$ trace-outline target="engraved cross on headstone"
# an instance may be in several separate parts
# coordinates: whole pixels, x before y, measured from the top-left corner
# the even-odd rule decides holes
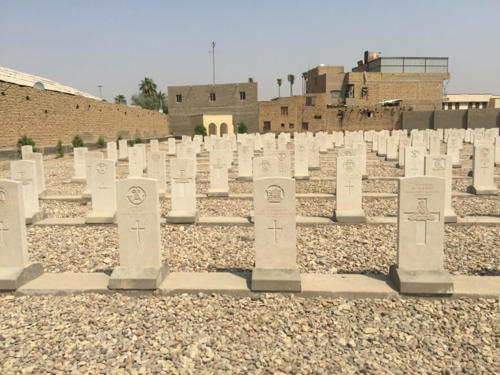
[[[277,220],[273,220],[273,226],[271,227],[266,228],[274,232],[274,242],[277,243],[278,241],[278,231],[282,231],[284,229],[281,227],[277,227]]]
[[[136,223],[135,227],[130,228],[135,231],[136,231],[136,239],[138,248],[142,250],[142,245],[140,233],[141,231],[145,231],[145,229],[144,227],[140,227],[139,222],[141,221],[137,220],[136,219]]]
[[[29,179],[25,178],[25,176],[26,172],[23,170],[18,171],[19,178],[18,176],[18,180],[22,182],[22,185],[29,185],[32,180],[33,179]]]
[[[349,180],[347,185],[343,186],[349,189],[349,195],[351,195],[351,188],[355,187],[354,186],[353,184],[352,186],[351,180]]]
[[[417,198],[417,208],[416,212],[405,213],[405,221],[412,221],[416,222],[416,240],[417,244],[422,245],[427,245],[427,227],[429,222],[438,222],[440,219],[440,212],[429,212],[427,205],[427,198]]]
[[[185,168],[183,168],[179,170],[179,176],[174,178],[175,183],[180,184],[182,184],[182,197],[186,196],[185,195],[185,184],[189,183],[191,179],[190,178],[186,176],[186,172]]]

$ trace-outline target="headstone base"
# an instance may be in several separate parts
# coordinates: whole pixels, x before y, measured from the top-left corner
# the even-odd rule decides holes
[[[118,161],[128,161],[128,157],[124,157],[122,158],[118,158]]]
[[[400,165],[399,163],[396,163],[396,168],[403,169],[404,169],[404,165]]]
[[[400,269],[395,265],[391,265],[389,272],[389,275],[399,292],[403,294],[446,295],[453,294],[454,290],[453,283],[449,274],[445,270],[425,271],[408,271]]]
[[[114,213],[108,212],[110,213],[102,212],[90,212],[85,218],[85,223],[88,224],[107,224],[114,223],[116,218],[116,213]]]
[[[0,267],[0,290],[3,291],[11,290],[15,290],[30,281],[42,275],[44,271],[43,266],[39,263],[31,263],[24,267]]]
[[[167,275],[168,269],[167,265],[163,265],[159,268],[131,268],[118,266],[111,274],[108,284],[108,289],[137,290],[152,290],[157,289]]]
[[[198,217],[198,211],[171,211],[167,217],[166,218],[167,223],[195,223]]]
[[[46,218],[47,217],[44,211],[39,211],[35,213],[30,217],[26,217],[25,219],[25,223],[28,225],[30,225],[42,220]]]
[[[286,269],[272,269],[254,268],[252,272],[251,285],[251,290],[258,292],[301,292],[301,280],[298,268]]]
[[[386,157],[386,154],[384,153],[380,153],[378,151],[376,155],[380,157]]]
[[[86,178],[84,177],[73,177],[75,176],[71,177],[71,182],[74,183],[82,184],[86,182]]]
[[[367,180],[368,179],[368,175],[362,175],[362,180]]]
[[[311,171],[316,170],[320,170],[320,167],[309,167],[307,168]]]
[[[366,223],[366,216],[364,210],[354,211],[343,211],[335,210],[335,218],[337,222],[346,223]]]
[[[455,212],[448,212],[450,213],[445,212],[444,222],[447,223],[456,223],[457,221],[457,214],[456,216]]]
[[[461,163],[453,163],[452,166],[452,168],[460,168],[462,167]]]
[[[81,198],[85,200],[90,200],[91,198],[91,192],[89,190],[85,190],[81,195]]]
[[[472,185],[468,187],[467,191],[470,193],[477,195],[497,195],[498,193],[498,188],[494,187],[496,186],[481,188],[476,188]]]
[[[387,156],[385,160],[388,161],[395,161],[399,159],[395,158],[387,158]]]
[[[297,180],[308,180],[311,178],[308,176],[296,175],[293,177]]]
[[[228,191],[224,190],[210,189],[209,191],[208,189],[207,196],[210,197],[228,197],[229,193]]]
[[[238,181],[252,181],[253,179],[253,177],[251,176],[239,176],[235,179]]]

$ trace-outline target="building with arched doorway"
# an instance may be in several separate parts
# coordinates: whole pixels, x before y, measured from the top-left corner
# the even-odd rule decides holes
[[[200,124],[205,127],[208,135],[216,135],[231,134],[236,133],[233,122],[233,116],[230,114],[219,114],[215,115],[203,114],[201,115],[195,115],[191,116],[191,127],[194,129],[195,126]]]
[[[184,86],[168,86],[168,95],[169,127],[172,135],[194,135],[194,125],[202,123],[207,125],[207,133],[215,132],[219,133],[223,132],[234,133],[233,125],[242,123],[246,125],[249,132],[254,132],[258,131],[257,83],[249,78],[250,82],[208,85]],[[210,127],[210,122],[193,122],[192,118],[201,115],[232,116],[232,121],[213,122],[214,126]]]

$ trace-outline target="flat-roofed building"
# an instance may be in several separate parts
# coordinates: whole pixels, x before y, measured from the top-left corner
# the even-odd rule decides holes
[[[448,94],[443,98],[442,107],[443,110],[462,110],[473,109],[496,108],[500,108],[500,95],[486,94],[469,94],[464,93],[460,94]]]

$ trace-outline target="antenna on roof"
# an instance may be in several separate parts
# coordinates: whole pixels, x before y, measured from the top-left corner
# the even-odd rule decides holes
[[[215,45],[216,45],[215,41],[212,41],[211,45],[212,47],[212,56],[213,74],[213,84],[215,87]]]

